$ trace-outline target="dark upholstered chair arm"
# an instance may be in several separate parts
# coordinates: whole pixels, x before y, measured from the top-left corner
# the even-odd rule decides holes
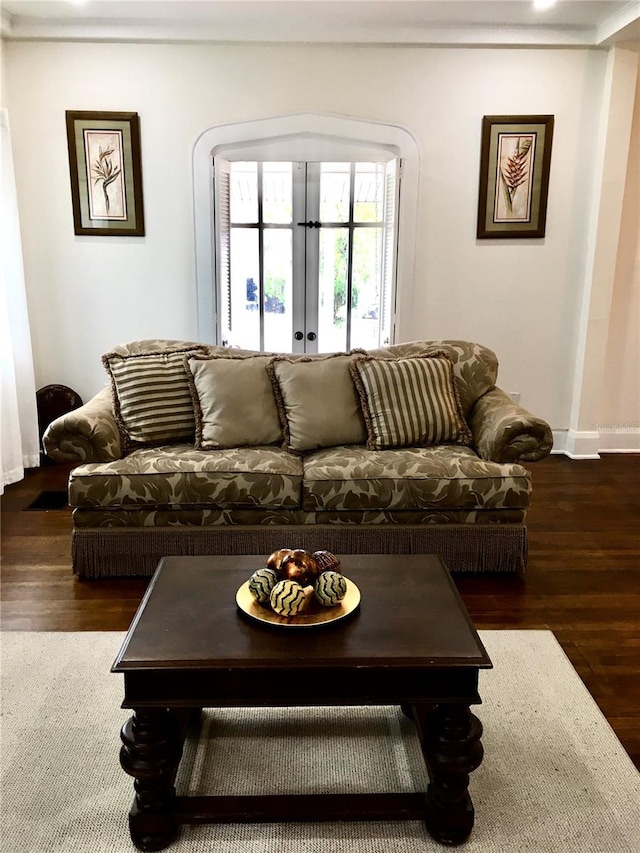
[[[501,463],[528,462],[538,461],[549,455],[554,444],[550,426],[543,420],[534,416],[512,400],[504,391],[496,387],[477,400],[470,414],[469,421],[473,434],[475,448],[482,459]]]
[[[113,410],[113,401],[111,389],[106,387],[84,405],[57,418],[47,428],[43,437],[43,447],[48,456],[56,461],[75,462],[106,462],[121,458],[122,454],[121,441]]]

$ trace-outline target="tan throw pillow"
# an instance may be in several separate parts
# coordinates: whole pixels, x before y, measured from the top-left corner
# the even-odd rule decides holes
[[[358,398],[349,369],[351,354],[336,354],[327,357],[301,358],[274,357],[267,366],[272,379],[285,439],[284,447],[291,452],[301,453],[323,447],[365,443],[367,433]]]
[[[353,359],[351,363],[352,375],[360,396],[368,433],[367,448],[374,450],[396,447],[444,444],[471,444],[471,432],[464,418],[454,379],[453,364],[445,352],[441,351],[422,356],[394,359],[379,359],[367,356]]]
[[[267,365],[271,357],[218,357],[202,355],[196,355],[187,359],[196,420],[196,447],[204,450],[245,446],[267,445],[282,441],[282,431]]]
[[[192,442],[194,438],[195,424],[192,399],[184,361],[185,355],[194,353],[194,349],[170,349],[127,356],[116,352],[106,353],[101,359],[111,379],[113,393],[115,418],[121,433],[125,449],[133,445],[153,445],[184,441]]]

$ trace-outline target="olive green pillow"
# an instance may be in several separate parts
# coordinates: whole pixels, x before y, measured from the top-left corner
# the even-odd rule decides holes
[[[444,351],[409,358],[385,359],[367,356],[354,358],[351,363],[352,375],[360,396],[368,433],[367,448],[374,450],[395,447],[447,444],[471,444],[472,436],[463,414],[455,382],[452,361]]]
[[[272,356],[235,357],[196,355],[187,359],[195,416],[195,443],[197,448],[205,450],[249,446],[267,445],[282,441],[282,431],[267,365]]]
[[[323,357],[289,358],[281,355],[271,359],[268,368],[272,380],[285,439],[284,447],[291,452],[300,453],[324,447],[366,443],[367,432],[357,393],[350,372],[351,353],[339,354]]]

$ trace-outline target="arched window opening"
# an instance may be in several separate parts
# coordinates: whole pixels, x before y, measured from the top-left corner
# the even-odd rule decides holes
[[[411,191],[404,200],[401,182],[406,154],[415,173],[418,159],[409,133],[396,128],[334,117],[306,115],[214,128],[202,135],[194,150],[194,182],[198,276],[198,310],[200,338],[228,346],[282,352],[325,352],[383,345],[395,341],[399,223],[401,212],[411,206]],[[208,159],[209,194],[205,201],[201,180],[205,173],[205,154]]]

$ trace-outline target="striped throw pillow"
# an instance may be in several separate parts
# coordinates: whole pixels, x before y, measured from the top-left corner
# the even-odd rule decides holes
[[[137,445],[155,445],[183,441],[193,442],[195,430],[194,408],[184,359],[200,350],[177,349],[124,356],[113,352],[103,356],[102,361],[111,378],[114,401],[115,416],[126,448]]]
[[[452,362],[444,351],[438,351],[422,356],[394,359],[381,359],[367,356],[352,359],[351,372],[360,397],[368,433],[367,448],[374,450],[396,447],[445,444],[471,444],[471,432],[465,420],[456,388]]]

